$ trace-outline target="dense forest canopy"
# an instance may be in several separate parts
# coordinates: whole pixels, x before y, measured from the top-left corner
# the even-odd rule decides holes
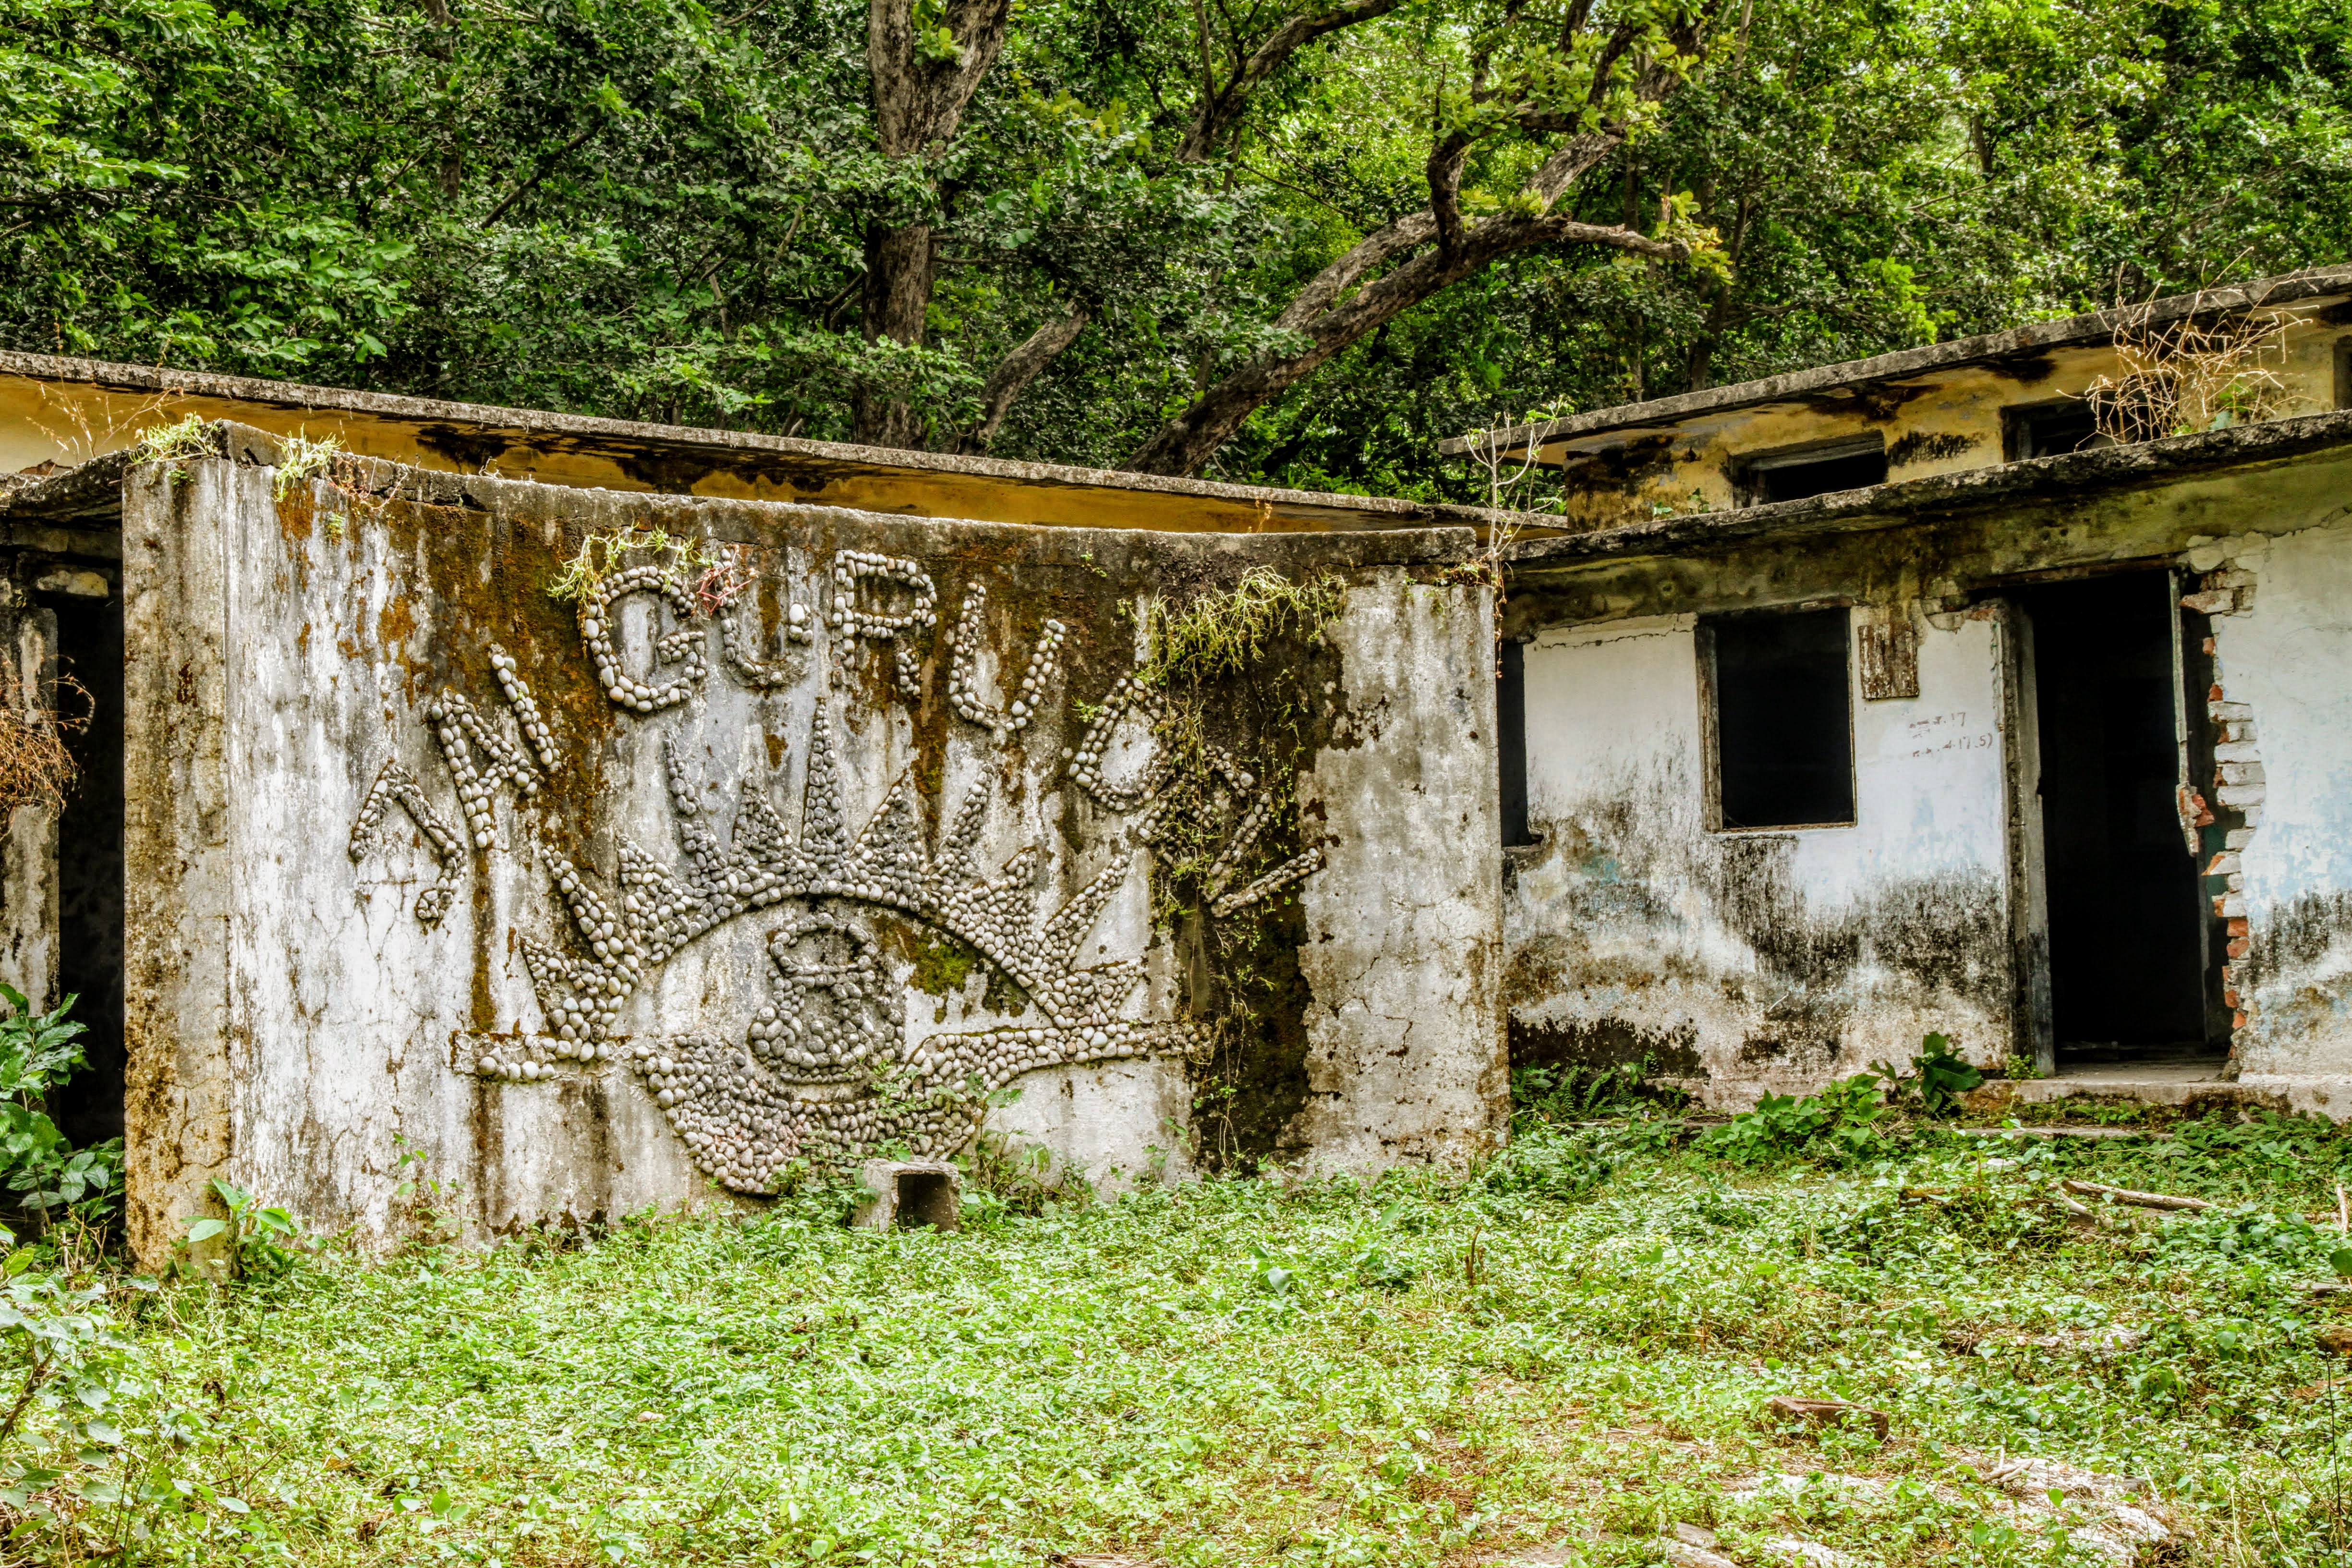
[[[1394,494],[1475,496],[1479,480],[1436,458],[1435,440],[1502,416],[1605,405],[2352,256],[2352,13],[2337,0],[0,0],[0,346],[618,416]]]

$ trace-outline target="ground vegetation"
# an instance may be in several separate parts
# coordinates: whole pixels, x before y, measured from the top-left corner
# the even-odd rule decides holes
[[[2342,1560],[2347,1432],[2342,1295],[2315,1291],[2352,1268],[2333,1215],[2352,1139],[2326,1124],[2270,1115],[2109,1116],[2130,1138],[2036,1137],[1923,1120],[1911,1103],[1864,1117],[1850,1083],[1812,1127],[1761,1139],[1696,1126],[1624,1072],[1522,1074],[1517,1139],[1471,1173],[1394,1173],[1375,1184],[1243,1176],[1106,1194],[1002,1147],[975,1152],[961,1234],[848,1230],[841,1191],[802,1190],[763,1213],[545,1228],[478,1250],[449,1245],[453,1192],[404,1185],[413,1239],[389,1260],[256,1232],[236,1283],[138,1280],[73,1246],[20,1247],[0,1301],[1,1509],[14,1557],[62,1562],[1031,1564],[1108,1557],[1161,1564],[1655,1563],[1662,1531],[1702,1532],[1735,1562],[1761,1562],[1798,1540],[1868,1564],[2115,1563],[2315,1563]],[[2205,1199],[2186,1212],[2061,1201],[2064,1181]]]

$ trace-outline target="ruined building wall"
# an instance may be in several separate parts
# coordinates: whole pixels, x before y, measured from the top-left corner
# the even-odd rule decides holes
[[[2184,559],[2195,591],[2186,601],[2210,617],[2213,682],[2208,697],[2218,732],[2207,799],[2222,838],[2210,862],[2208,886],[2230,924],[2230,998],[2236,1011],[2234,1046],[2243,1081],[2278,1086],[2293,1099],[2340,1117],[2352,1113],[2352,517],[2340,509],[2321,525],[2276,537],[2252,532],[2198,542]]]
[[[1919,626],[1917,697],[1864,700],[1858,659],[1851,660],[1857,825],[1798,831],[1710,832],[1695,616],[1659,616],[1541,630],[1525,648],[1529,817],[1538,845],[1512,852],[1506,893],[1507,994],[1516,1058],[1598,1063],[1650,1058],[1664,1074],[1686,1078],[1711,1105],[1746,1107],[1762,1093],[1804,1091],[1877,1060],[1907,1061],[1928,1031],[1943,1031],[1972,1059],[1990,1066],[2011,1050],[2013,978],[2007,910],[2000,623],[1990,610]]]
[[[277,486],[268,438],[230,429],[226,457],[136,468],[126,479],[131,1218],[142,1255],[160,1257],[216,1176],[373,1239],[397,1229],[403,1182],[438,1182],[468,1231],[758,1194],[793,1162],[957,1149],[986,1114],[1099,1177],[1181,1173],[1190,1161],[1266,1158],[1351,1169],[1465,1158],[1492,1142],[1503,1116],[1489,589],[1444,572],[1467,535],[1190,536],[949,522],[787,505],[578,491],[348,460],[294,486]],[[1149,605],[1219,595],[1256,566],[1331,595],[1322,631],[1282,637],[1187,705],[1133,685]],[[575,605],[548,592],[584,539],[628,526],[693,539],[727,565],[667,580],[642,550]]]

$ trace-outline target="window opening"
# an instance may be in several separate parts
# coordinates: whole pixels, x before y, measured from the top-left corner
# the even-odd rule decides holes
[[[1717,826],[1725,830],[1851,826],[1855,819],[1849,657],[1849,612],[1842,608],[1732,616],[1702,622],[1702,651],[1711,692]]]
[[[1497,747],[1500,780],[1501,838],[1506,847],[1535,844],[1528,824],[1524,661],[1525,644],[1507,640],[1500,646],[1497,688]]]
[[[2179,644],[2170,576],[2156,571],[2026,588],[2017,597],[2032,618],[2053,1027],[2061,1069],[2113,1061],[2218,1057],[2211,959],[2223,948],[2202,926],[2213,918],[2181,823],[2176,793],[2180,773]],[[2190,722],[2201,722],[2201,704],[2190,703]]]
[[[2113,439],[2098,431],[2092,404],[2086,399],[2072,397],[2003,409],[2005,458],[2013,461],[2114,445]]]
[[[1887,467],[1883,437],[1874,433],[1866,437],[1811,445],[1741,458],[1737,466],[1746,504],[1769,504],[1877,485],[1886,481]]]

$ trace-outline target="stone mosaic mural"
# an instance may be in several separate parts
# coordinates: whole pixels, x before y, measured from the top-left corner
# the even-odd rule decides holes
[[[882,658],[888,700],[919,703],[930,640],[953,719],[1003,747],[1063,692],[1062,650],[1072,628],[1047,617],[1025,656],[994,658],[1001,699],[985,695],[987,577],[965,584],[954,626],[940,626],[938,586],[917,560],[841,550],[824,571],[830,607],[791,603],[765,638],[755,613],[762,585],[739,558],[691,584],[675,563],[641,563],[610,573],[579,598],[579,653],[624,723],[656,724],[726,679],[754,693],[814,686],[796,815],[778,810],[766,779],[746,773],[723,835],[696,762],[673,728],[658,744],[673,846],[620,839],[614,879],[544,846],[541,853],[565,928],[518,933],[543,1027],[531,1035],[462,1035],[455,1067],[488,1080],[537,1082],[616,1061],[637,1076],[706,1174],[741,1193],[765,1192],[791,1162],[836,1166],[877,1151],[940,1156],[969,1140],[996,1091],[1034,1069],[1187,1050],[1197,1045],[1190,1023],[1135,1016],[1145,986],[1141,957],[1086,963],[1084,947],[1139,856],[1150,856],[1173,809],[1199,812],[1203,792],[1176,789],[1172,748],[1157,742],[1168,705],[1132,674],[1077,710],[1092,719],[1044,783],[1070,785],[1120,819],[1124,850],[1051,910],[1037,897],[1046,846],[1027,842],[990,866],[981,853],[996,785],[984,771],[953,803],[928,798],[908,768],[863,822],[851,821],[837,727],[875,683],[856,680],[861,658]],[[504,717],[446,686],[420,712],[455,790],[458,827],[439,815],[430,789],[396,759],[383,763],[351,827],[350,856],[362,863],[379,847],[396,811],[415,822],[439,875],[414,895],[413,917],[428,929],[445,919],[472,863],[501,850],[494,796],[536,797],[567,763],[518,659],[493,644],[488,657]],[[766,1000],[740,1038],[693,1027],[653,1036],[624,1032],[622,1011],[675,955],[724,925],[762,913],[777,920],[764,942]],[[910,1040],[902,984],[887,961],[877,919],[900,919],[954,941],[1027,1000],[1015,1023]],[[1230,823],[1206,878],[1205,897],[1218,916],[1236,916],[1317,872],[1324,847],[1274,853],[1274,788],[1213,745],[1203,764]],[[652,608],[644,673],[631,674],[616,628],[632,597]]]

